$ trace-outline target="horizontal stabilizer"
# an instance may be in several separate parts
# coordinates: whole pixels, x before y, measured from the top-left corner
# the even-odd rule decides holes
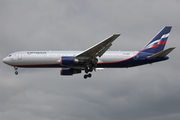
[[[164,50],[153,55],[148,57],[149,58],[160,58],[164,57],[168,54],[173,50],[176,48],[174,47],[170,48],[169,48],[165,50]]]

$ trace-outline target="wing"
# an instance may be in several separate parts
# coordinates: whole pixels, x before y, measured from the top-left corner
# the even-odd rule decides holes
[[[96,58],[97,56],[101,57],[111,46],[113,41],[118,37],[121,35],[119,34],[115,34],[110,37],[91,47],[77,55],[76,58],[85,59]]]

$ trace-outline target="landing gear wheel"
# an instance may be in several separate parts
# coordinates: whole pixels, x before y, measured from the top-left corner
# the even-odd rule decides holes
[[[87,76],[90,78],[92,75],[90,72]]]
[[[18,68],[19,67],[15,66],[14,65],[15,75],[18,75],[18,70],[17,72]]]
[[[89,78],[93,75],[90,73],[85,75],[84,74],[84,79],[87,79],[89,76]]]
[[[84,79],[87,79],[88,76],[86,75],[84,75]]]
[[[15,75],[18,75],[18,71],[15,71]]]

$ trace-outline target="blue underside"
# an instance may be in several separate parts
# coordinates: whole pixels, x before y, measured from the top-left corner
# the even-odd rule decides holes
[[[123,61],[116,62],[112,63],[103,63],[97,64],[97,66],[95,67],[100,68],[119,68],[132,67],[141,65],[148,64],[161,61],[169,59],[168,58],[167,56],[163,58],[155,59],[151,59],[147,58],[147,54],[145,58],[144,54],[138,54],[138,56],[136,56],[130,59]],[[18,66],[16,67],[21,67],[36,68],[54,68],[69,67],[73,67],[77,66],[84,67],[83,65],[78,65],[66,66],[62,66],[59,64],[50,64],[44,65],[45,64],[41,65],[28,65]]]

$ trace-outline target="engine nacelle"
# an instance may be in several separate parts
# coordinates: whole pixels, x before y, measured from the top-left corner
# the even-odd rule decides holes
[[[60,64],[62,65],[66,65],[64,66],[68,65],[71,65],[79,63],[79,60],[73,57],[67,56],[62,56],[60,59]]]
[[[60,74],[63,75],[71,75],[81,73],[81,70],[70,68],[61,68]]]

